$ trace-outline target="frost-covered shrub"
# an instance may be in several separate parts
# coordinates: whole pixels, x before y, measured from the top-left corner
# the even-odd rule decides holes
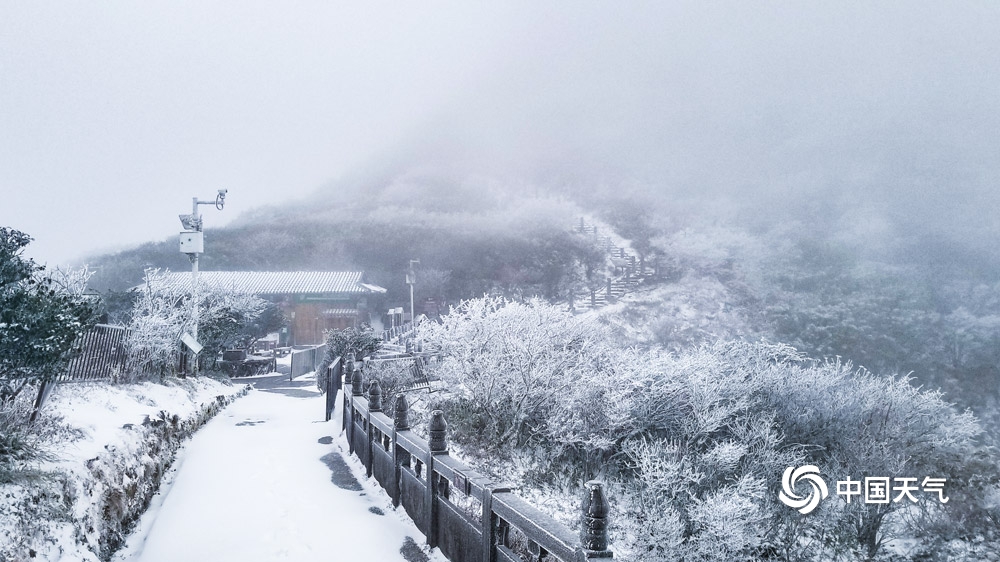
[[[537,437],[559,401],[571,393],[596,370],[595,363],[605,345],[606,335],[600,326],[540,301],[521,303],[493,297],[465,301],[436,323],[427,323],[420,328],[420,337],[440,347],[443,356],[433,371],[453,392],[456,399],[468,403],[468,407],[477,413],[474,426],[457,429],[456,436],[466,435],[491,451],[525,445]]]
[[[808,445],[806,460],[820,467],[830,481],[876,477],[947,477],[949,490],[959,492],[970,483],[962,468],[973,459],[974,439],[981,431],[971,413],[959,413],[936,392],[922,390],[912,385],[909,379],[880,376],[837,362],[792,369],[785,365],[763,370],[760,375],[764,382],[761,406],[774,412],[789,441]],[[892,535],[886,523],[898,521],[897,513],[910,502],[894,502],[884,505],[853,502],[841,512],[844,535],[838,540],[862,547],[868,556],[873,556]],[[949,510],[948,506],[928,501],[923,508]]]
[[[886,540],[898,531],[918,532],[900,503],[880,507],[855,501],[849,506],[834,494],[806,517],[777,501],[784,468],[814,463],[832,487],[838,479],[871,477],[944,477],[959,497],[974,479],[969,463],[979,428],[971,414],[957,412],[936,393],[915,388],[908,379],[877,376],[838,362],[811,362],[789,346],[742,342],[718,343],[676,353],[620,348],[607,330],[591,317],[574,317],[549,305],[485,298],[463,303],[438,324],[423,327],[420,335],[446,353],[436,370],[450,389],[432,399],[448,416],[450,438],[460,443],[479,469],[521,485],[552,486],[602,476],[612,483],[613,535],[622,558],[642,560],[754,560],[758,559],[815,560],[880,554]],[[951,519],[953,503],[930,508]]]
[[[662,347],[670,351],[680,351],[722,339],[729,340],[753,337],[760,331],[746,310],[746,301],[751,298],[734,283],[724,284],[717,279],[690,272],[679,276],[671,282],[644,288],[628,293],[617,304],[598,310],[602,320],[620,330],[638,345]]]
[[[66,432],[57,415],[40,416],[33,422],[29,421],[33,405],[34,392],[27,392],[5,401],[0,401],[0,484],[16,478],[36,462],[53,458],[49,445],[55,436]]]
[[[368,363],[364,373],[365,389],[369,389],[373,381],[377,380],[382,391],[383,410],[391,414],[396,394],[412,384],[414,380],[414,364],[412,360],[393,360],[389,361],[373,361]]]
[[[163,376],[173,373],[183,350],[179,343],[182,335],[193,328],[191,294],[182,287],[165,284],[159,270],[148,270],[145,279],[145,283],[136,296],[128,326],[129,330],[128,347],[133,372],[126,375],[134,377],[141,373]],[[269,303],[254,295],[237,293],[220,286],[202,285],[199,289],[199,340],[204,346],[199,358],[203,366],[213,365],[217,354],[223,350],[240,344],[245,344],[259,331],[274,328],[255,324],[269,309]]]
[[[349,353],[354,353],[356,360],[360,360],[375,353],[380,349],[382,341],[370,326],[366,325],[359,328],[351,327],[341,330],[328,330],[324,332],[326,349],[325,355],[317,371],[320,375],[316,378],[317,386],[321,392],[325,392],[327,385],[327,369],[337,358],[342,357],[346,358]]]
[[[129,330],[128,347],[130,362],[138,373],[155,373],[163,376],[171,373],[177,364],[181,350],[179,344],[180,338],[190,324],[191,312],[190,305],[185,292],[175,287],[165,286],[158,271],[149,269],[146,273],[144,286],[140,289],[135,300],[128,325]]]
[[[894,531],[912,529],[901,515],[906,503],[875,505],[856,501],[849,505],[836,498],[823,503],[820,510],[806,518],[775,501],[782,468],[815,463],[829,483],[868,476],[907,477],[945,477],[958,496],[969,481],[960,468],[972,457],[973,439],[980,430],[971,415],[958,413],[936,393],[919,390],[905,379],[876,376],[841,363],[803,364],[789,347],[736,343],[708,347],[667,360],[672,378],[686,387],[686,401],[668,405],[681,411],[681,424],[664,426],[666,438],[625,442],[623,449],[631,464],[632,474],[625,473],[621,486],[626,497],[654,498],[632,506],[676,513],[685,524],[685,559],[743,559],[765,552],[780,553],[786,559],[811,559],[802,552],[845,553],[860,549],[866,557],[875,556]],[[717,536],[717,521],[730,521],[727,537]],[[950,507],[931,503],[929,508],[947,512]],[[632,517],[642,519],[641,512],[631,511]],[[804,544],[814,544],[813,550],[802,550]],[[669,524],[660,531],[669,535]]]
[[[208,286],[204,292],[199,291],[200,306],[198,339],[204,348],[199,355],[201,367],[213,367],[219,354],[226,349],[247,349],[259,338],[280,328],[284,320],[277,306],[254,295],[231,292],[222,286]]]
[[[779,347],[759,349],[757,355],[743,357],[743,365],[734,364],[725,346],[705,347],[680,356],[648,354],[645,385],[662,390],[657,399],[632,413],[644,422],[620,446],[624,457],[616,488],[622,496],[618,540],[639,560],[677,559],[684,560],[748,560],[771,543],[776,499],[768,492],[777,474],[802,459],[798,448],[786,446],[772,414],[754,408],[754,398],[761,384],[749,376],[746,367],[772,361],[776,362],[796,360],[791,349]]]

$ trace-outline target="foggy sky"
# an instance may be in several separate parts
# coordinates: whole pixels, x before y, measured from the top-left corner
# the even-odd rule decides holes
[[[587,189],[592,182],[641,184],[666,198],[732,199],[749,212],[779,212],[786,201],[814,201],[836,221],[867,220],[920,225],[955,237],[1000,233],[995,215],[1000,147],[1000,8],[991,3],[668,3],[553,2],[492,7],[462,3],[348,5],[313,2],[232,4],[112,2],[95,5],[0,3],[0,224],[21,229],[38,239],[27,252],[40,261],[59,262],[111,246],[161,239],[179,230],[176,214],[189,211],[191,196],[210,197],[222,186],[231,190],[225,211],[206,210],[206,226],[221,226],[251,208],[305,196],[323,184],[336,196],[338,178],[386,167],[422,166],[491,174],[517,185],[556,183],[567,189]]]

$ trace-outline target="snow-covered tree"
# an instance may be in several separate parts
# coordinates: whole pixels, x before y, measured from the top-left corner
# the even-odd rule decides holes
[[[485,447],[496,448],[523,445],[537,435],[559,397],[572,392],[593,368],[594,347],[603,346],[606,338],[598,325],[540,301],[516,302],[497,297],[488,297],[463,301],[439,322],[421,325],[419,336],[440,347],[444,355],[435,373],[453,389],[458,399],[468,404],[475,416],[467,421],[479,434]]]
[[[965,467],[974,457],[975,439],[982,431],[970,412],[960,413],[942,399],[941,393],[922,390],[906,378],[881,376],[835,361],[800,369],[776,368],[763,372],[765,384],[761,407],[773,411],[789,442],[808,444],[806,460],[818,466],[831,481],[870,477],[911,478],[945,478],[952,493],[961,495],[970,482]],[[888,504],[844,503],[836,514],[840,522],[838,540],[842,544],[861,547],[869,559],[874,556],[902,522],[899,512],[912,504],[908,500]],[[945,511],[950,508],[925,495],[919,507]]]
[[[465,302],[435,324],[421,326],[420,338],[439,346],[445,354],[435,371],[451,389],[435,398],[448,417],[450,434],[485,472],[516,477],[515,484],[542,485],[584,480],[598,474],[611,481],[616,514],[614,535],[627,557],[639,560],[751,560],[776,557],[787,560],[818,560],[859,552],[869,558],[878,554],[893,531],[908,525],[898,502],[887,507],[855,502],[849,505],[834,494],[807,517],[777,501],[784,469],[814,463],[832,487],[837,480],[870,476],[946,478],[956,495],[963,494],[977,471],[968,464],[979,428],[972,415],[958,412],[937,393],[925,391],[898,377],[878,376],[840,362],[813,362],[789,346],[764,343],[721,342],[672,353],[654,348],[643,350],[620,347],[612,334],[594,315],[573,316],[549,304],[485,298]],[[933,509],[946,518],[951,506],[941,504]]]
[[[78,338],[94,321],[94,302],[82,294],[88,276],[86,272],[67,272],[63,275],[50,276],[32,260],[23,256],[23,249],[32,240],[26,233],[0,226],[0,402],[11,399],[30,383],[51,379],[67,361]]]
[[[129,354],[137,372],[164,375],[170,373],[176,367],[181,352],[180,341],[182,334],[193,329],[191,297],[187,290],[165,284],[158,270],[151,270],[146,273],[145,283],[138,291],[129,323]],[[253,295],[239,293],[209,285],[199,287],[199,339],[204,347],[200,355],[203,361],[212,361],[221,350],[245,342],[259,331],[273,328],[273,326],[260,327],[255,324],[270,305],[262,299]]]
[[[190,321],[190,308],[187,304],[187,296],[184,291],[165,285],[158,270],[147,270],[145,277],[145,283],[138,291],[133,307],[128,325],[129,330],[128,343],[130,362],[138,373],[155,373],[162,376],[172,372],[176,365],[181,352],[179,342]]]
[[[32,399],[24,390],[47,381],[59,374],[73,352],[78,339],[94,321],[94,302],[83,294],[89,276],[85,269],[58,271],[53,275],[48,274],[32,260],[23,256],[23,249],[32,240],[26,233],[0,226],[0,481],[7,477],[7,472],[20,467],[26,462],[45,455],[45,446],[49,436],[45,434],[45,422],[38,422]]]
[[[324,332],[326,348],[325,355],[317,371],[319,375],[316,382],[319,390],[324,393],[328,385],[327,374],[327,368],[338,358],[345,358],[353,352],[356,360],[360,360],[373,354],[381,347],[382,341],[370,326],[366,325],[358,328],[352,326],[342,330],[328,330]],[[385,395],[391,397],[389,393]]]
[[[256,339],[280,328],[283,318],[276,306],[254,295],[228,291],[224,287],[208,286],[204,291],[199,288],[199,298],[200,304],[198,338],[204,348],[199,355],[200,365],[211,367],[219,353],[226,349],[244,349],[252,345]]]

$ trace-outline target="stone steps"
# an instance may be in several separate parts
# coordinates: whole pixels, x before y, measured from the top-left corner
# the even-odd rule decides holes
[[[640,271],[638,257],[627,248],[616,244],[610,235],[601,236],[602,230],[595,225],[586,223],[585,218],[581,217],[580,222],[571,229],[580,235],[596,237],[598,246],[606,251],[611,262],[621,272],[604,287],[595,291],[592,298],[590,291],[586,291],[574,294],[572,304],[565,302],[574,312],[579,312],[601,308],[609,304],[609,296],[611,301],[617,300],[636,288],[656,272],[653,268],[646,266]]]

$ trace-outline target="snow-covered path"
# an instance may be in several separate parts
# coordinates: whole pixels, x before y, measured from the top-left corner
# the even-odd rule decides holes
[[[323,399],[308,376],[289,384],[287,375],[260,381],[257,387],[273,387],[254,391],[227,408],[195,435],[179,456],[177,470],[160,503],[156,501],[116,560],[137,562],[180,561],[304,561],[357,560],[426,562],[423,537],[401,511],[393,511],[386,497],[358,481],[340,453],[339,422],[322,422]],[[445,560],[436,550],[430,558]]]

